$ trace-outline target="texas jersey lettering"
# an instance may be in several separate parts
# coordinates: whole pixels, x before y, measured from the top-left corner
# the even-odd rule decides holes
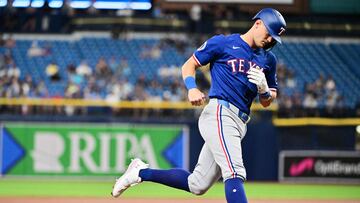
[[[272,52],[268,52],[260,48],[253,50],[247,43],[243,41],[239,34],[233,34],[228,36],[218,35],[211,38],[198,49],[193,55],[196,62],[200,65],[210,64],[212,83],[209,94],[209,98],[216,98],[225,100],[233,104],[243,112],[250,114],[250,107],[254,99],[257,95],[257,89],[256,85],[250,82],[247,77],[247,71],[252,67],[260,69],[264,72],[268,83],[269,89],[276,91],[278,87],[276,80],[276,59]],[[248,91],[243,91],[245,89]]]

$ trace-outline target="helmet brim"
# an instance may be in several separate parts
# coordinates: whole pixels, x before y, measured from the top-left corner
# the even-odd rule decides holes
[[[274,31],[267,26],[265,22],[264,24],[267,29],[267,30],[273,39],[275,39],[278,43],[282,44],[282,41],[280,36],[276,33],[274,33]]]

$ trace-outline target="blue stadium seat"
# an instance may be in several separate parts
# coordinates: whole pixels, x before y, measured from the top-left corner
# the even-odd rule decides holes
[[[38,40],[40,47],[50,43],[52,50],[51,56],[31,58],[27,57],[27,51],[33,41],[29,40],[18,40],[16,47],[11,50],[16,63],[24,75],[31,74],[35,82],[46,79],[45,68],[53,60],[58,63],[60,70],[64,80],[56,84],[52,84],[47,78],[45,81],[49,87],[50,95],[55,95],[64,94],[67,82],[67,65],[71,63],[78,65],[84,58],[93,69],[94,69],[100,57],[104,57],[107,61],[114,56],[117,60],[124,57],[128,59],[128,63],[132,70],[131,78],[128,78],[130,82],[135,83],[139,75],[144,73],[149,77],[156,77],[158,68],[164,65],[174,65],[179,67],[191,54],[195,47],[187,47],[184,55],[180,53],[173,47],[163,48],[161,59],[140,59],[139,56],[145,45],[149,47],[157,45],[159,39],[148,39],[116,40],[108,38],[92,38],[88,37],[75,41],[48,41]],[[321,73],[327,76],[332,76],[335,80],[340,93],[344,96],[346,105],[354,106],[360,98],[360,88],[348,88],[351,87],[360,87],[360,69],[356,66],[360,57],[360,43],[326,43],[322,42],[286,41],[280,46],[276,46],[273,50],[279,59],[283,62],[296,73],[297,84],[302,88],[306,82],[312,82],[318,78]],[[295,93],[290,89],[284,89],[283,93],[289,95]],[[4,53],[6,49],[0,47],[0,53]],[[106,92],[103,90],[102,95],[104,96]],[[86,87],[83,83],[81,86]],[[320,101],[322,105],[325,103]]]

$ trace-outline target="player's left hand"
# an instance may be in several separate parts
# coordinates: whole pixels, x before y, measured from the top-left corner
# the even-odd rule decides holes
[[[262,94],[268,92],[269,90],[269,89],[265,75],[262,70],[263,69],[251,68],[250,68],[248,72],[246,73],[248,73],[247,77],[248,77],[250,82],[256,85],[257,85],[258,91],[258,93]]]

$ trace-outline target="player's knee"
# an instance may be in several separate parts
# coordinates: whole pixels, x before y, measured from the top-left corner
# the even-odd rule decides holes
[[[197,179],[194,174],[190,175],[188,179],[189,189],[191,193],[197,195],[201,195],[205,194],[208,189],[210,188],[211,184],[203,180],[201,181],[199,181],[198,177]]]
[[[205,194],[206,193],[208,189],[206,188],[196,187],[198,188],[191,188],[190,191],[191,193],[199,196]]]

